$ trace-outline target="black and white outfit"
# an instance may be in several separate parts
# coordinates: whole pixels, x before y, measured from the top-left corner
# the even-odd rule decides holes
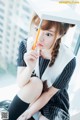
[[[32,74],[32,76],[36,76],[40,78],[42,81],[47,80],[48,87],[51,87],[52,86],[59,89],[59,90],[49,101],[39,112],[43,115],[50,120],[67,120],[71,119],[69,117],[69,111],[68,113],[69,107],[69,99],[68,94],[67,92],[70,80],[71,77],[75,68],[76,64],[76,59],[72,52],[71,53],[68,47],[67,47],[62,43],[61,42],[58,55],[55,62],[53,66],[49,67],[49,63],[50,61],[49,59],[45,59],[40,56],[38,60],[37,59],[37,63]],[[27,42],[29,41],[30,43],[30,39],[28,39],[26,43],[26,40],[22,41],[20,44],[19,49],[18,66],[26,66],[26,65],[23,59],[24,53],[28,51],[29,50],[28,45],[26,48],[26,45],[30,44]]]

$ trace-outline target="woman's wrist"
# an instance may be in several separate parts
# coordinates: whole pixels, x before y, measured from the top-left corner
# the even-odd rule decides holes
[[[28,67],[27,68],[29,72],[32,72],[32,68]]]
[[[34,69],[28,66],[27,67],[27,68],[29,72],[33,72]]]
[[[33,114],[32,113],[29,109],[28,111],[29,115],[28,117],[31,118],[32,117],[37,120],[38,120],[43,116],[40,111],[37,112]]]
[[[28,108],[26,112],[27,118],[28,119],[32,117],[32,116],[31,112]]]
[[[33,70],[33,69],[27,66],[26,69],[27,73],[30,74],[28,73],[32,74]]]

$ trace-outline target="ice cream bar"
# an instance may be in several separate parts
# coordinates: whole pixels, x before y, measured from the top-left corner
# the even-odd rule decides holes
[[[38,38],[40,31],[40,27],[37,32],[36,38],[32,46],[32,50],[35,50],[37,42],[38,42]]]

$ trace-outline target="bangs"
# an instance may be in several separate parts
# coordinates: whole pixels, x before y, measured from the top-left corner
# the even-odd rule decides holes
[[[42,22],[41,29],[44,30],[48,30],[52,28],[53,26],[57,28],[57,22],[53,21],[43,20]],[[40,22],[40,19],[37,15],[33,17],[32,22],[34,24],[37,26],[38,26]]]
[[[45,20],[43,20],[41,27],[42,30],[48,30],[52,28],[53,27],[55,27],[57,30],[57,26],[56,22]]]

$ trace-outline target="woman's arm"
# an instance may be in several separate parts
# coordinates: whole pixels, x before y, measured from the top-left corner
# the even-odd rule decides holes
[[[17,67],[18,65],[17,70],[17,81],[18,85],[20,88],[24,86],[29,80],[32,72],[27,66],[24,60],[24,55],[27,51],[27,49],[25,45],[27,44],[25,40],[23,42],[22,40],[19,46],[18,56],[17,63]]]
[[[49,92],[45,92],[39,97],[40,98],[36,100],[35,103],[32,104],[28,110],[29,113],[30,111],[31,116],[34,114],[46,105],[53,95],[54,95],[60,90],[53,87],[50,87],[48,91]]]
[[[27,51],[25,45],[26,44],[22,41],[19,47],[19,53],[17,61],[18,66],[17,73],[17,81],[20,88],[25,86],[29,81],[32,73],[36,64],[38,57],[38,53],[34,50],[33,52],[32,50],[28,52]]]
[[[28,119],[32,117],[30,116],[32,116],[37,112],[43,107],[46,105],[53,95],[54,95],[60,90],[53,87],[50,87],[48,91],[49,92],[45,92],[33,103],[32,104],[22,115],[21,114],[17,120],[22,120],[23,118]],[[43,117],[44,117],[44,116],[43,115]]]

